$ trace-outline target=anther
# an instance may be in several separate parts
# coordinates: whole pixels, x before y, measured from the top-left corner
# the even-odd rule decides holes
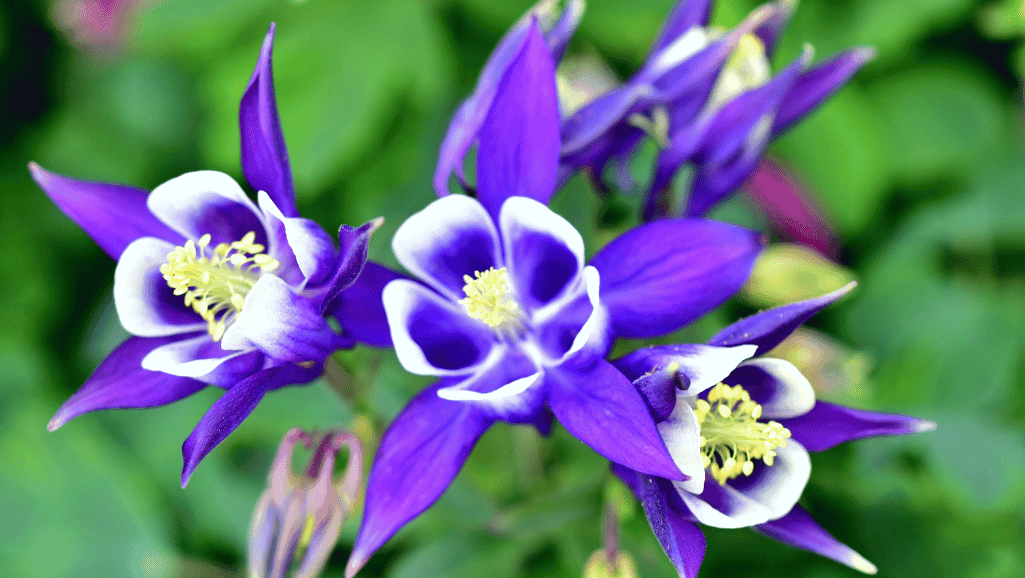
[[[463,289],[466,298],[459,301],[466,309],[470,316],[483,322],[497,333],[508,334],[516,333],[522,327],[523,311],[515,300],[509,285],[507,271],[504,267],[499,269],[491,268],[485,272],[475,271],[475,278],[464,275],[465,285]]]

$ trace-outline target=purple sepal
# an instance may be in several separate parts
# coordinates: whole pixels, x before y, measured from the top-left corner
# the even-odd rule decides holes
[[[146,203],[148,192],[138,188],[121,185],[77,180],[46,171],[35,163],[29,163],[29,169],[33,178],[60,209],[77,224],[109,255],[116,260],[130,243],[139,238],[148,236],[166,240],[176,245],[182,242],[181,236],[157,219],[149,210]]]
[[[822,528],[801,506],[797,505],[786,515],[778,519],[752,527],[758,532],[792,546],[818,554],[865,573],[876,574],[876,568],[873,564],[849,547],[837,540]]]
[[[675,5],[663,24],[656,41],[649,53],[654,54],[665,48],[691,28],[695,26],[706,26],[709,20],[712,7],[712,0],[679,0]]]
[[[733,346],[747,344],[755,344],[758,348],[755,356],[763,355],[774,348],[814,314],[845,295],[856,286],[855,281],[837,290],[819,297],[770,309],[737,321],[721,331],[709,340],[709,345],[724,346]]]
[[[771,139],[784,132],[818,106],[826,99],[846,84],[861,68],[875,57],[876,49],[864,47],[845,51],[815,66],[801,74],[781,103],[773,124]]]
[[[775,5],[776,9],[770,17],[753,32],[764,45],[765,53],[768,58],[771,58],[774,53],[778,43],[779,38],[790,19],[797,4],[797,0],[778,0]]]
[[[431,506],[448,487],[462,466],[477,441],[492,423],[470,404],[445,400],[436,396],[440,385],[436,384],[418,395],[402,410],[385,432],[375,457],[368,481],[363,520],[346,568],[346,576],[351,577],[359,571],[373,553],[407,523]]]
[[[265,191],[285,217],[298,217],[290,165],[276,105],[272,71],[272,53],[275,25],[271,24],[262,46],[259,58],[253,75],[241,100],[239,114],[242,170],[247,182],[257,191]]]
[[[930,431],[936,428],[935,422],[897,414],[892,414],[849,408],[817,400],[815,406],[808,412],[797,417],[777,420],[790,430],[793,438],[810,451],[823,451],[845,442],[866,437],[900,435]]]
[[[699,220],[674,220],[648,223],[628,231],[615,239],[590,260],[600,273],[602,302],[608,310],[614,331],[618,337],[641,338],[664,335],[708,313],[738,291],[746,280],[763,245],[758,233],[724,223]]]
[[[384,348],[393,346],[390,332],[382,300],[382,293],[385,286],[393,280],[408,278],[403,275],[375,262],[368,261],[354,283],[339,293],[337,297],[328,304],[326,313],[336,318],[346,334],[358,341],[374,347]]]
[[[362,272],[367,263],[367,254],[371,235],[383,224],[383,218],[378,217],[357,228],[346,225],[341,226],[339,232],[339,259],[336,270],[327,285],[327,289],[322,304],[322,313],[325,312],[342,291],[351,287]]]
[[[513,196],[529,197],[546,205],[554,190],[560,150],[559,133],[560,121],[555,81],[554,63],[536,22],[531,22],[521,47],[503,75],[497,87],[494,100],[480,130],[477,166],[477,183],[478,199],[497,222],[500,209],[506,199]]]
[[[669,484],[644,475],[638,475],[637,483],[639,498],[653,532],[669,558],[682,578],[696,578],[705,553],[706,545],[704,535],[698,527],[676,511],[669,505],[667,492],[676,492]]]
[[[561,61],[566,48],[582,18],[585,5],[584,0],[569,0],[564,7],[558,19],[545,32],[544,36],[553,60],[557,63]],[[542,6],[547,2],[550,6],[557,3],[544,0],[536,8]]]
[[[571,362],[556,368],[549,368],[544,375],[549,394],[549,404],[558,421],[573,435],[610,460],[641,472],[681,481],[686,478],[678,469],[668,451],[643,400],[629,380],[609,363],[601,359],[593,359],[583,365]]]
[[[178,340],[180,336],[155,338],[131,337],[115,349],[99,366],[88,380],[58,410],[47,426],[50,431],[54,431],[73,418],[88,412],[107,409],[136,408],[146,408],[164,405],[183,399],[206,387],[205,383],[191,379],[158,372],[145,370],[140,367],[141,360],[154,348]]]
[[[183,444],[182,448],[184,464],[181,481],[184,489],[195,469],[203,458],[240,425],[245,418],[253,411],[268,389],[270,383],[282,370],[282,366],[276,366],[255,373],[233,386],[204,414],[199,423]]]

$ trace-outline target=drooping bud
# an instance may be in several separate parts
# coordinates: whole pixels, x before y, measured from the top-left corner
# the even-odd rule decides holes
[[[316,578],[322,570],[337,540],[343,521],[357,499],[362,477],[363,452],[359,439],[349,432],[330,430],[324,434],[309,433],[295,427],[287,433],[279,447],[268,476],[268,486],[258,503],[250,526],[248,554],[248,578]],[[295,446],[300,443],[313,452],[308,467],[299,473],[292,471],[292,460]],[[334,468],[337,455],[343,447],[348,447],[348,463],[340,479],[335,481]]]

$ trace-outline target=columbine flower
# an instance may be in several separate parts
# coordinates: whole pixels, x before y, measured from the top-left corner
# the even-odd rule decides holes
[[[420,282],[400,278],[385,287],[383,299],[398,359],[409,372],[440,377],[437,383],[413,399],[384,434],[369,479],[365,517],[347,569],[350,576],[400,527],[431,505],[451,482],[479,437],[496,421],[533,424],[547,433],[553,414],[568,431],[603,455],[641,471],[671,479],[680,477],[639,395],[626,377],[604,360],[614,337],[648,337],[673,331],[723,302],[742,285],[762,245],[757,234],[734,226],[706,221],[659,221],[624,233],[586,263],[582,236],[565,220],[547,208],[558,169],[559,121],[552,57],[538,26],[531,23],[499,80],[479,135],[476,188],[478,200],[457,194],[443,197],[408,219],[398,230],[392,244],[397,258]]]
[[[762,534],[830,558],[863,572],[875,574],[876,568],[863,557],[825,532],[797,502],[810,476],[809,451],[822,451],[847,441],[870,436],[914,433],[935,429],[935,423],[910,417],[852,409],[816,400],[810,382],[789,362],[760,356],[775,347],[809,317],[848,292],[853,283],[831,294],[761,312],[727,327],[706,345],[682,345],[645,348],[615,361],[616,367],[632,378],[656,417],[660,432],[681,471],[690,478],[681,482],[658,478],[615,464],[612,469],[629,484],[642,502],[655,534],[682,577],[694,578],[704,555],[704,538],[694,522],[721,528],[752,527]]]
[[[336,543],[344,520],[359,496],[362,475],[363,453],[359,439],[351,433],[331,430],[322,435],[308,433],[296,428],[286,434],[280,445],[268,476],[268,486],[256,506],[249,530],[248,563],[250,578],[315,578],[319,576]],[[292,471],[293,452],[297,443],[314,450],[308,468],[297,474]],[[347,466],[340,480],[334,481],[334,466],[337,455],[344,446],[349,450]]]
[[[184,443],[183,486],[201,459],[242,422],[268,390],[312,380],[320,374],[324,360],[334,351],[360,341],[379,346],[390,345],[379,298],[381,287],[395,276],[380,266],[369,266],[362,277],[369,235],[381,224],[377,219],[359,228],[341,227],[338,248],[318,224],[298,216],[288,160],[277,115],[271,74],[272,26],[266,38],[252,79],[242,98],[240,112],[243,172],[250,185],[260,193],[255,205],[231,177],[214,171],[190,172],[157,187],[152,193],[126,186],[73,180],[29,165],[34,178],[55,203],[116,260],[114,299],[120,322],[132,336],[115,350],[80,389],[57,412],[48,426],[51,432],[78,415],[99,409],[152,407],[175,402],[211,384],[227,388]],[[335,333],[326,317],[336,316],[344,333]]]

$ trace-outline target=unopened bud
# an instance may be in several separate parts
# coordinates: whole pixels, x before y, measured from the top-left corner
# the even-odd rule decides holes
[[[358,438],[351,433],[333,430],[323,434],[309,433],[297,428],[289,431],[282,440],[268,476],[268,486],[256,506],[250,527],[248,552],[249,578],[316,578],[322,570],[337,540],[344,519],[358,497],[362,475],[363,452]],[[299,473],[292,471],[292,458],[296,444],[301,444],[313,452],[308,467]],[[334,470],[336,456],[343,447],[349,447],[348,463],[340,480],[335,481]]]
[[[841,287],[851,282],[854,276],[850,270],[830,261],[811,249],[803,246],[791,244],[775,244],[766,248],[758,258],[750,276],[741,291],[745,298],[759,307],[773,307],[818,296]]]
[[[638,574],[634,560],[627,552],[617,551],[614,561],[610,560],[607,550],[602,549],[593,553],[584,565],[583,578],[637,578]]]

